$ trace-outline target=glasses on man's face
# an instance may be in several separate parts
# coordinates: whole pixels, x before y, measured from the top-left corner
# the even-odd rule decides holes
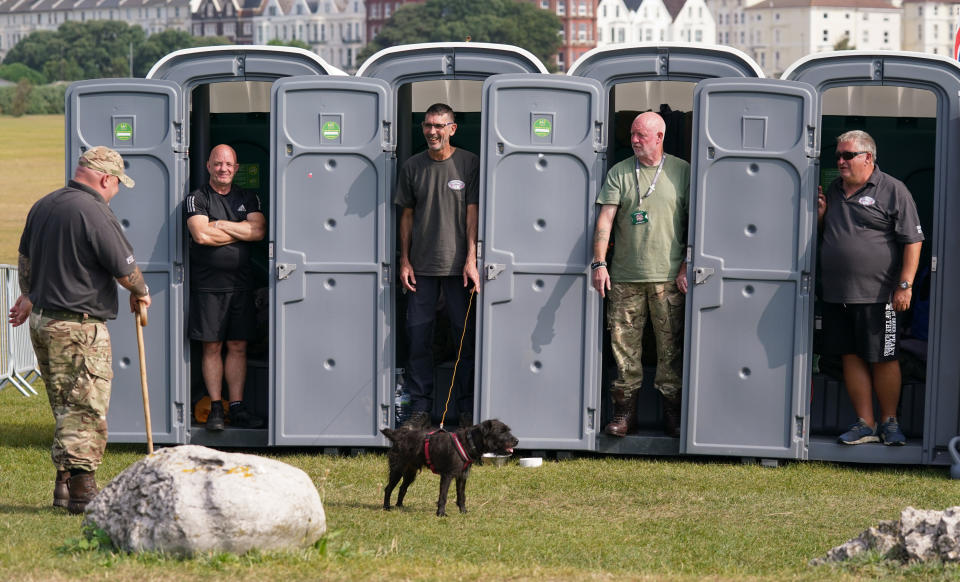
[[[436,123],[431,123],[423,122],[421,125],[424,130],[435,129],[433,130],[440,131],[446,127],[455,123],[456,122]]]
[[[861,151],[857,152],[845,151],[842,152],[837,150],[836,155],[836,160],[842,159],[846,161],[849,161],[856,157],[860,155],[869,152]]]

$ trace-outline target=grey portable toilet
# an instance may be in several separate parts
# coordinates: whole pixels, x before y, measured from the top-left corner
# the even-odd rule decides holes
[[[570,236],[576,239],[582,235],[591,242],[595,221],[594,199],[609,167],[632,154],[629,143],[629,126],[636,114],[646,110],[659,110],[667,122],[666,151],[689,161],[693,137],[694,87],[701,80],[715,78],[762,78],[761,69],[745,53],[726,47],[706,47],[676,43],[654,44],[619,45],[591,50],[575,62],[568,73],[568,78],[587,78],[598,82],[602,89],[602,113],[593,130],[598,133],[596,154],[600,161],[600,169],[594,172],[595,189],[581,227]],[[585,404],[580,414],[589,421],[584,424],[586,448],[602,452],[632,454],[675,454],[682,451],[679,440],[665,437],[661,431],[659,397],[652,388],[652,367],[641,393],[638,416],[639,432],[623,438],[611,438],[601,433],[609,415],[609,401],[603,388],[617,372],[609,354],[597,354],[589,356],[595,362],[591,377],[583,387]],[[581,342],[585,350],[599,352],[604,324],[598,300],[586,313]],[[550,387],[543,386],[538,401],[552,410],[532,430],[550,433],[552,425],[549,419],[570,403],[550,399]],[[589,287],[589,261],[593,249],[588,247],[584,273]],[[545,441],[543,448],[555,448]]]
[[[154,440],[159,443],[210,442],[229,445],[255,445],[268,443],[267,430],[227,431],[216,437],[200,429],[191,431],[192,405],[189,382],[191,364],[189,343],[185,336],[187,252],[187,237],[180,203],[191,189],[207,180],[202,170],[210,145],[211,85],[215,84],[229,111],[250,111],[254,104],[269,104],[269,84],[283,76],[344,74],[307,50],[276,47],[227,46],[185,50],[172,53],[157,63],[145,79],[100,79],[72,83],[66,94],[66,172],[70,176],[81,153],[89,147],[106,144],[123,154],[128,174],[136,180],[137,187],[116,197],[110,205],[131,241],[153,297],[148,326],[144,330]],[[137,345],[133,317],[121,308],[119,316],[109,327],[112,336],[115,376],[109,421],[111,442],[145,442],[144,423],[140,394]],[[266,412],[268,370],[265,364],[249,372],[246,399],[262,399],[261,412]],[[269,148],[264,134],[263,144],[248,144],[253,149]],[[265,165],[249,168],[254,179]]]
[[[832,156],[835,138],[845,130],[864,129],[877,140],[878,167],[905,182],[916,200],[926,238],[914,290],[913,303],[907,315],[911,336],[901,341],[902,390],[899,417],[909,442],[903,447],[864,445],[849,447],[836,444],[836,436],[855,419],[840,374],[831,373],[822,357],[818,372],[812,374],[812,393],[808,399],[810,411],[809,458],[851,462],[945,464],[951,462],[946,449],[950,439],[960,431],[960,360],[955,356],[960,340],[960,330],[949,324],[960,310],[960,298],[948,291],[960,283],[960,268],[947,258],[952,249],[960,248],[957,231],[949,226],[959,218],[954,194],[960,189],[960,135],[955,124],[960,116],[960,66],[952,59],[921,53],[846,51],[808,56],[789,67],[782,77],[813,85],[821,101],[824,156],[821,161],[822,184],[825,189],[836,174]]]
[[[379,306],[382,328],[377,328],[380,348],[377,362],[378,380],[382,382],[381,426],[387,426],[392,415],[393,390],[400,378],[398,372],[405,364],[403,353],[405,349],[404,329],[401,323],[406,311],[395,307],[404,300],[394,267],[396,260],[396,212],[392,201],[397,169],[414,153],[426,147],[419,124],[426,107],[438,101],[449,103],[457,113],[458,129],[452,143],[473,152],[483,159],[487,154],[481,150],[481,93],[483,81],[492,75],[512,73],[521,74],[546,73],[546,68],[534,55],[518,47],[487,43],[460,42],[414,44],[385,49],[370,57],[357,72],[357,78],[387,83],[392,99],[386,120],[390,132],[385,187],[386,211],[384,229],[380,233],[386,240],[388,257],[382,264],[384,281],[389,285],[389,294]],[[433,415],[437,421],[442,416],[455,360],[449,359],[437,366]],[[456,396],[447,410],[445,426],[455,425],[457,421]],[[481,213],[486,204],[481,190]],[[475,405],[475,418],[481,408]],[[441,315],[437,324],[443,326]],[[477,396],[481,386],[477,383]],[[479,369],[479,355],[476,360]]]

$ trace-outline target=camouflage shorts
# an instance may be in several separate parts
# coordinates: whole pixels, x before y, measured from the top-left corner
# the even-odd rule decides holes
[[[95,471],[102,459],[107,440],[107,417],[113,376],[110,338],[105,323],[83,323],[59,320],[33,313],[30,318],[30,335],[56,424],[51,454],[52,461],[58,470],[79,469]]]
[[[613,283],[608,295],[607,326],[610,332],[612,349],[619,371],[619,377],[613,384],[614,388],[622,389],[626,397],[641,387],[643,380],[642,352],[643,330],[649,318],[656,339],[657,349],[657,368],[654,386],[664,397],[672,399],[680,397],[682,385],[683,342],[685,297],[673,281],[653,283]]]

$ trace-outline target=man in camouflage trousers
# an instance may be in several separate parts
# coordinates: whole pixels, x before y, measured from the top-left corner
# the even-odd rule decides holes
[[[644,326],[650,321],[657,343],[657,365],[654,386],[661,393],[666,433],[677,438],[680,427],[685,293],[688,289],[684,259],[688,211],[690,168],[687,162],[663,152],[664,121],[657,113],[647,112],[636,117],[631,126],[630,138],[634,156],[613,166],[598,197],[599,210],[594,239],[593,286],[604,297],[609,290],[607,320],[613,353],[620,374],[611,387],[614,409],[613,419],[604,429],[608,435],[623,437],[635,428],[638,392],[643,380],[641,356]],[[605,260],[612,232],[617,242],[609,272]]]
[[[36,202],[29,212],[20,243],[18,265],[21,294],[10,311],[9,322],[15,327],[29,320],[31,338],[56,423],[51,458],[57,470],[53,506],[65,507],[72,513],[82,513],[97,492],[94,473],[101,462],[107,441],[107,416],[113,375],[110,339],[105,321],[116,317],[118,309],[117,283],[130,291],[130,310],[150,306],[151,298],[130,246],[108,204],[118,192],[120,182],[131,189],[135,182],[126,175],[120,154],[102,145],[85,152],[80,159],[74,175],[66,187],[53,192]]]

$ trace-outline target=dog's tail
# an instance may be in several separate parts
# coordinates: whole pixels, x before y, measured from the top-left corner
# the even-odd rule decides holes
[[[387,428],[383,428],[385,429],[381,429],[381,433],[389,439],[392,443],[396,441],[396,430]]]

